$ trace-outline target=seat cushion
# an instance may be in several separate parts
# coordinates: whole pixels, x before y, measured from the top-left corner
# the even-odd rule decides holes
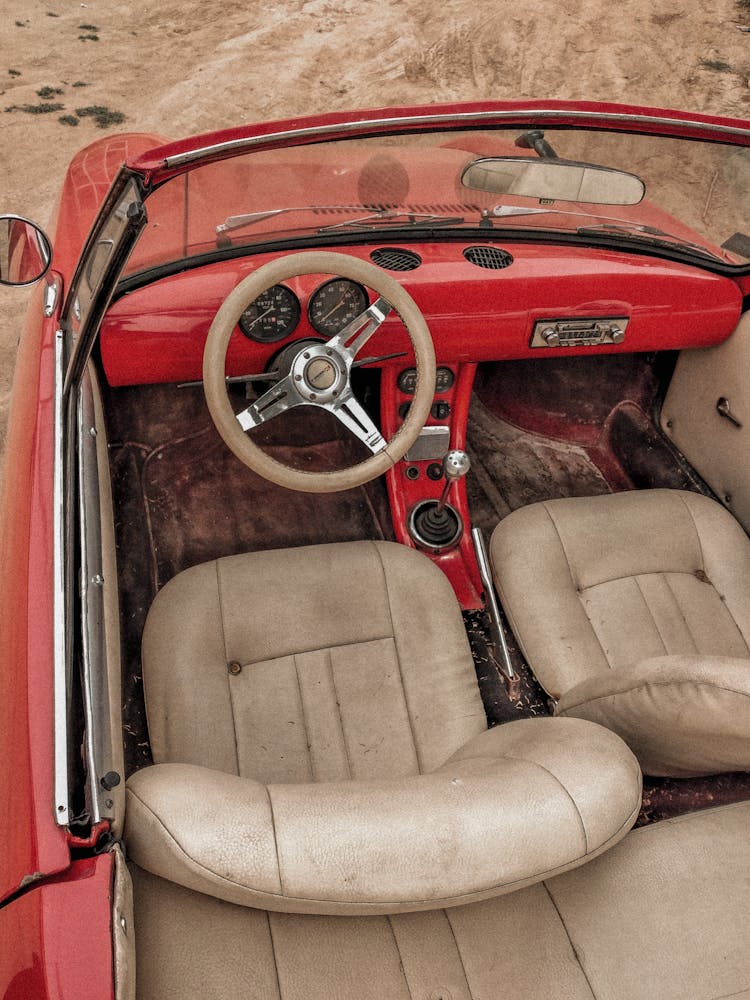
[[[179,574],[159,592],[148,615],[143,641],[143,673],[153,761],[192,764],[269,783],[329,781],[402,777],[435,770],[465,742],[486,729],[486,721],[460,611],[446,576],[427,558],[414,550],[389,542],[354,542],[237,555],[200,565]]]
[[[606,726],[619,735],[634,751],[645,773],[658,776],[684,777],[740,770],[750,767],[750,665],[747,660],[720,657],[675,655],[642,660],[581,682],[562,695],[555,709],[555,715],[583,718]]]
[[[612,850],[577,870],[508,895],[452,909],[387,916],[345,917],[286,914],[236,906],[163,880],[134,867],[138,1000],[218,1000],[242,996],[313,1000],[347,997],[369,1000],[451,997],[455,1000],[498,1000],[502,998],[592,1000],[710,1000],[750,996],[750,836],[750,803],[745,802],[633,830]]]
[[[681,491],[658,490],[549,501],[517,510],[499,524],[492,537],[491,560],[501,600],[529,665],[546,691],[560,702],[559,710],[606,723],[637,746],[650,747],[641,764],[652,774],[700,774],[750,768],[750,541],[732,516],[712,499]],[[722,748],[720,766],[711,744],[726,733],[734,749]],[[659,683],[642,684],[649,670],[645,663],[660,664]],[[658,749],[680,740],[686,753],[673,758]],[[732,660],[731,683],[725,683],[716,658]],[[697,658],[713,657],[713,670],[697,670]],[[664,657],[675,658],[668,669]]]
[[[128,781],[126,837],[129,855],[139,866],[159,876],[231,902],[287,912],[345,914],[388,913],[451,906],[508,892],[588,861],[620,840],[636,820],[641,801],[640,768],[623,742],[606,728],[579,719],[525,719],[488,730],[468,743],[434,772],[395,779],[270,785],[189,765],[169,764],[142,769]]]

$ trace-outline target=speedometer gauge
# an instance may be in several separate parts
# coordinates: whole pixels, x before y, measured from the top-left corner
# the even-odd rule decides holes
[[[300,304],[295,294],[284,285],[275,285],[265,291],[247,307],[240,318],[239,323],[242,332],[251,339],[261,342],[269,343],[281,340],[287,336],[295,329],[300,317]]]
[[[308,308],[309,322],[316,331],[326,336],[333,336],[341,331],[344,327],[368,308],[369,300],[366,290],[360,285],[348,279],[336,278],[320,286],[311,297]]]

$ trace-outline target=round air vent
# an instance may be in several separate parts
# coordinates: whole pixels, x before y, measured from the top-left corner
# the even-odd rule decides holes
[[[495,270],[505,268],[513,262],[513,258],[511,254],[504,250],[493,246],[472,246],[464,249],[463,254],[466,259],[473,264],[482,268]]]
[[[421,258],[414,252],[400,248],[381,247],[372,251],[370,255],[372,261],[383,269],[398,272],[404,272],[416,269],[422,262]]]

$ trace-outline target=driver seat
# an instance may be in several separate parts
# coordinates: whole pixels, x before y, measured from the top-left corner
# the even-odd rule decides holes
[[[230,556],[179,573],[155,598],[143,636],[143,671],[153,764],[129,778],[125,834],[130,858],[153,874],[230,902],[288,912],[355,914],[436,908],[494,896],[580,864],[617,842],[634,822],[640,806],[641,775],[636,760],[617,735],[579,719],[526,719],[488,730],[460,612],[447,578],[428,558],[407,547],[387,542],[353,542]]]

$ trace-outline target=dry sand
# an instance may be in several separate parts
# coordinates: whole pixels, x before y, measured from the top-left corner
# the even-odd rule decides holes
[[[246,122],[331,110],[463,99],[548,98],[611,100],[745,117],[750,109],[750,16],[736,0],[716,0],[711,4],[673,0],[521,0],[486,3],[481,0],[267,0],[233,4],[218,0],[183,0],[145,5],[129,0],[17,0],[0,0],[0,177],[3,183],[0,210],[26,214],[46,224],[67,163],[77,149],[104,134],[92,117],[78,117],[78,125],[59,122],[82,107],[103,106],[126,117],[109,130],[148,131],[175,137]],[[16,345],[28,292],[0,288],[0,448],[4,435]],[[65,106],[44,115],[17,109],[46,102]],[[63,92],[40,98],[44,87]]]

